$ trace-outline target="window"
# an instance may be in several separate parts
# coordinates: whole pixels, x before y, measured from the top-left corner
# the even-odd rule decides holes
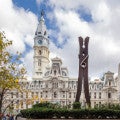
[[[69,105],[71,105],[71,102],[69,102]]]
[[[96,99],[96,91],[94,94],[94,98]]]
[[[74,93],[74,98],[76,98],[76,93]]]
[[[18,110],[19,106],[19,100],[17,100],[16,103],[16,107]]]
[[[13,93],[11,93],[11,98],[13,98]]]
[[[42,97],[42,91],[41,93],[41,99]]]
[[[99,94],[99,99],[101,99],[101,91]]]
[[[101,102],[99,102],[99,106],[101,106]]]
[[[55,70],[54,70],[54,74],[55,76],[57,71]]]
[[[46,84],[46,88],[48,88],[48,84]]]
[[[41,59],[39,59],[38,62],[38,66],[41,66]]]
[[[38,92],[36,92],[36,96],[38,96]]]
[[[91,85],[89,85],[89,89],[91,90]]]
[[[18,91],[16,94],[16,98],[20,97],[18,95]]]
[[[38,32],[38,34],[41,34],[41,32]]]
[[[26,93],[26,98],[28,98],[28,93]]]
[[[111,98],[111,93],[108,93],[108,98]]]
[[[40,103],[38,102],[40,101],[36,101],[36,104]]]
[[[23,108],[23,102],[21,102],[21,108]]]
[[[94,102],[94,108],[96,106],[96,102]]]
[[[21,98],[23,98],[23,93],[21,93]]]
[[[71,98],[71,93],[69,93],[69,98]]]
[[[89,94],[89,95],[91,99],[91,91]]]
[[[34,92],[31,93],[32,99],[34,96]]]
[[[43,54],[42,53],[41,49],[40,51],[39,49],[39,55]]]
[[[58,97],[57,96],[57,93],[55,91],[54,93],[54,98]]]
[[[58,83],[55,83],[55,87],[58,88]]]
[[[62,102],[63,106],[65,105],[65,101]]]
[[[109,81],[109,86],[111,86],[111,81]]]
[[[28,104],[26,102],[26,108],[28,108]]]
[[[66,72],[62,71],[62,75],[65,76],[67,76]]]

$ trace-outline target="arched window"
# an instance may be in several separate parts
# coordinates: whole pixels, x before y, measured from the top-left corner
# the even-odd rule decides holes
[[[109,92],[108,94],[108,98],[111,98],[111,93]]]
[[[41,60],[39,58],[38,62],[38,66],[41,66]]]

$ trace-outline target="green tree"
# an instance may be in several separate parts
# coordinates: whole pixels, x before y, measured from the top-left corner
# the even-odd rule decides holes
[[[9,98],[11,94],[11,92],[15,90],[20,91],[22,91],[22,87],[20,87],[19,81],[25,78],[26,70],[25,68],[20,66],[21,61],[20,60],[21,56],[22,55],[17,52],[16,55],[13,55],[9,52],[8,47],[12,45],[12,41],[8,40],[3,32],[0,32],[0,120],[2,119],[1,115],[5,113],[4,112],[14,104],[15,100],[11,99],[8,100],[7,98]]]

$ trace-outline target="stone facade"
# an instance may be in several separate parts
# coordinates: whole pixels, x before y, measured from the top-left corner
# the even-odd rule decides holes
[[[59,104],[63,106],[68,105],[70,106],[75,100],[77,88],[77,78],[70,78],[68,74],[68,70],[66,67],[62,66],[62,61],[60,58],[56,57],[51,60],[51,64],[50,65],[49,54],[50,53],[49,46],[49,38],[43,15],[42,15],[39,22],[37,29],[35,33],[34,44],[34,70],[33,77],[32,81],[23,81],[19,83],[22,84],[20,85],[25,84],[24,89],[28,91],[26,92],[21,93],[17,91],[13,91],[11,94],[11,99],[16,99],[16,104],[14,104],[14,110],[18,112],[20,110],[26,108],[30,108],[33,104],[38,103],[44,101],[46,101]],[[118,77],[114,78],[114,73],[113,73],[109,71],[108,72],[104,74],[104,76],[102,80],[98,79],[91,81],[89,79],[89,88],[91,99],[91,103],[92,107],[97,106],[104,103],[119,103],[120,99],[120,69],[119,72]],[[82,92],[80,100],[81,104],[82,102],[82,107],[86,106],[83,89],[82,88]]]

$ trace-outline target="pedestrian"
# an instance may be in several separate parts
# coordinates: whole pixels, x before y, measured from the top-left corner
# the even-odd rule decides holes
[[[2,117],[2,120],[6,120],[6,116],[4,114]]]

